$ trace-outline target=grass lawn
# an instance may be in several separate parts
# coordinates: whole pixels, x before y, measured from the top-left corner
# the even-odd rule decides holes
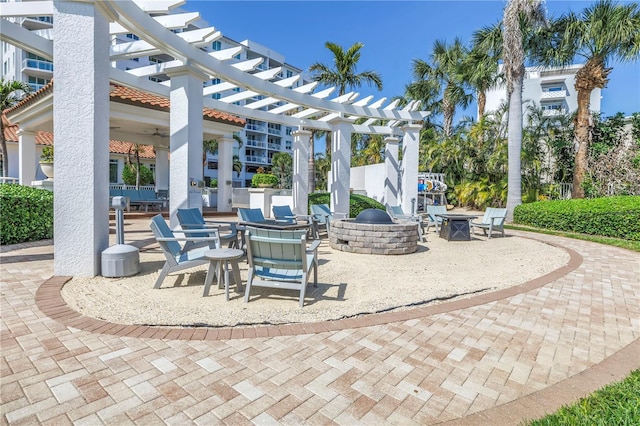
[[[526,424],[532,426],[560,425],[591,426],[600,425],[605,426],[640,425],[640,369],[634,371],[622,381],[608,385],[585,398],[581,399],[572,405],[564,406],[554,413],[537,420],[532,421]]]

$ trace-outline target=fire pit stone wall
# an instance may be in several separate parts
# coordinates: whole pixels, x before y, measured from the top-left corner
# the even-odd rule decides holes
[[[334,249],[353,253],[370,254],[397,255],[413,253],[417,250],[418,240],[418,224],[410,222],[383,224],[356,223],[353,219],[344,219],[331,221],[329,240],[330,246]]]

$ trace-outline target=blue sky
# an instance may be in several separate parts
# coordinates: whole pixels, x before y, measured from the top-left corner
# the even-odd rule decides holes
[[[417,58],[428,60],[434,41],[441,38],[451,43],[456,36],[466,43],[470,43],[473,32],[482,27],[491,25],[501,19],[505,1],[297,1],[220,1],[188,0],[184,9],[200,12],[202,17],[228,37],[238,42],[247,39],[257,42],[285,56],[287,62],[306,71],[313,62],[331,63],[332,55],[323,45],[328,40],[347,48],[357,41],[365,43],[357,71],[372,70],[381,74],[384,87],[383,91],[364,86],[358,90],[362,97],[372,94],[378,99],[383,96],[389,98],[403,94],[405,85],[410,82],[412,61]],[[640,61],[629,64],[614,63],[608,87],[602,91],[602,111],[606,116],[621,112],[629,115],[640,110]],[[554,16],[572,10],[578,13],[594,2],[549,0],[545,4],[549,13]],[[475,117],[476,107],[474,103],[470,108],[457,114],[458,118],[464,114]]]

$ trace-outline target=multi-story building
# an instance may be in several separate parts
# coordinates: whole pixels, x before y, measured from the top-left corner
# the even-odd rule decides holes
[[[575,77],[577,72],[583,65],[575,64],[564,68],[546,68],[532,67],[526,69],[522,98],[524,106],[532,103],[544,110],[544,114],[549,116],[574,113],[577,109],[577,92],[575,88]],[[487,92],[486,111],[496,111],[506,100],[506,86],[501,86]],[[596,89],[591,92],[590,105],[590,111],[600,112],[601,102],[601,89]],[[526,109],[523,111],[526,117]]]
[[[238,134],[240,142],[235,144],[234,155],[242,166],[240,173],[233,173],[233,187],[250,186],[251,178],[259,168],[270,169],[273,155],[281,151],[292,153],[293,145],[292,128],[280,124],[248,119],[244,130]],[[279,81],[301,74],[302,70],[287,63],[284,56],[271,49],[249,40],[238,42],[226,37],[221,37],[200,47],[203,51],[231,52],[231,58],[226,62],[231,64],[252,60],[261,61],[252,72],[256,73],[277,68],[282,68],[272,80]],[[2,42],[0,47],[3,79],[26,81],[37,91],[52,79],[54,71],[52,62],[15,47],[10,44]],[[206,91],[206,95],[221,102],[231,102],[241,106],[262,100],[264,96],[245,97],[240,94],[241,88],[229,88],[218,79],[214,78],[203,83],[203,87],[210,87]],[[169,61],[173,58],[165,54],[139,57],[125,57],[116,61],[113,66],[123,70],[129,70]],[[52,17],[35,17],[13,19],[23,27],[51,39],[53,23]],[[205,180],[218,178],[218,155],[209,153],[206,159]],[[113,44],[133,42],[139,40],[135,34],[120,34],[113,37]],[[170,78],[163,74],[154,74],[147,77],[150,81],[161,82],[166,81]],[[194,28],[205,28],[209,26],[206,21],[199,19],[189,25]],[[277,108],[281,102],[257,108],[263,110]],[[301,78],[290,86],[299,87],[305,83]],[[185,13],[184,9],[174,9],[171,13]],[[180,28],[173,32],[182,32]]]
[[[242,165],[241,172],[233,174],[233,187],[241,187],[250,186],[251,178],[259,168],[270,169],[273,155],[279,152],[293,152],[293,128],[276,123],[247,119],[247,123],[243,131],[238,134],[240,142],[235,144],[234,154]],[[238,42],[226,37],[221,37],[199,48],[207,52],[228,52],[233,55],[227,62],[231,64],[254,60],[262,60],[252,72],[256,73],[277,68],[282,68],[272,80],[279,81],[301,74],[302,70],[286,63],[284,56],[271,49],[249,40]],[[247,98],[241,95],[241,89],[237,87],[228,89],[217,77],[203,83],[206,95],[221,102],[229,102],[239,105],[247,105],[264,99],[260,95]],[[127,59],[116,62],[116,68],[127,70],[173,60],[169,55],[162,55]],[[204,175],[206,180],[218,178],[218,155],[208,153]],[[115,37],[114,44],[134,41],[137,37],[131,33]],[[148,77],[151,81],[162,82],[169,79],[167,75],[157,74]],[[191,24],[195,28],[208,28],[208,23],[201,19]],[[264,110],[276,108],[282,103],[276,103],[257,109]],[[305,83],[301,78],[290,86],[294,88]],[[174,13],[183,11],[176,9]],[[216,88],[219,84],[221,89]]]
[[[18,48],[9,43],[1,42],[0,54],[1,52],[0,61],[2,64],[2,79],[9,80],[23,81],[29,84],[36,90],[40,89],[52,79],[53,75],[53,63],[50,61],[31,53]],[[19,19],[11,19],[24,28],[34,32],[43,37],[50,39],[52,38],[52,25],[53,21],[51,16],[35,16]]]

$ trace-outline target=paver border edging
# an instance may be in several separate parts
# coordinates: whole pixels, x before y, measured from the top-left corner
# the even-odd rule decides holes
[[[603,360],[568,378],[547,387],[494,407],[471,414],[465,417],[440,423],[449,426],[474,426],[480,424],[504,425],[518,424],[525,420],[532,420],[540,418],[556,411],[562,406],[572,404],[609,384],[623,380],[633,371],[640,368],[640,337]]]
[[[563,266],[537,278],[515,286],[462,299],[398,311],[367,314],[358,317],[309,323],[300,323],[273,325],[252,325],[217,327],[197,327],[179,328],[129,325],[113,323],[82,315],[67,304],[61,294],[62,287],[73,277],[56,276],[44,281],[37,290],[35,297],[36,306],[48,317],[66,326],[93,333],[132,337],[177,340],[223,340],[248,338],[286,336],[308,334],[366,327],[410,320],[467,308],[496,301],[536,289],[552,282],[568,274],[578,268],[583,263],[583,257],[574,250],[559,244],[541,240],[528,236],[521,236],[565,250],[570,256],[569,261]]]

